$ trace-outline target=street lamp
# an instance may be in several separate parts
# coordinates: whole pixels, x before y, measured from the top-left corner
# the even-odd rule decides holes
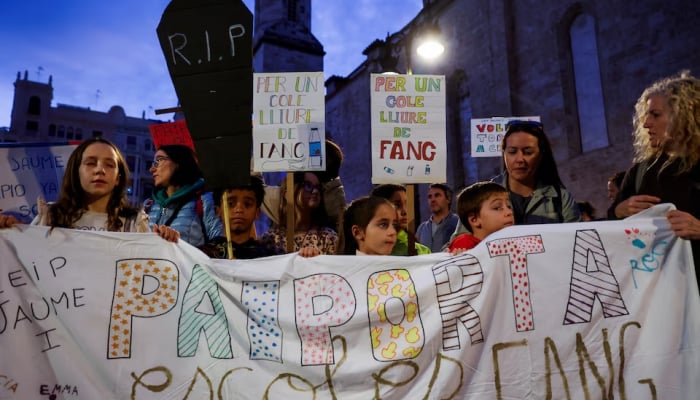
[[[405,45],[406,67],[406,75],[412,75],[412,54],[414,50],[413,44],[415,40],[417,45],[415,48],[416,53],[423,59],[430,60],[437,58],[445,51],[441,34],[436,22],[426,22],[418,26],[415,32],[410,31],[406,33],[400,32],[397,36],[399,43],[402,39]],[[411,232],[415,232],[416,224],[416,214],[417,192],[413,184],[406,184],[406,191],[408,203],[407,206],[408,227]],[[384,54],[380,62],[385,73],[395,72],[398,59],[394,54],[394,47],[391,41],[391,37],[388,33],[385,41]],[[409,239],[409,247],[414,244]],[[420,212],[417,217],[420,218]]]

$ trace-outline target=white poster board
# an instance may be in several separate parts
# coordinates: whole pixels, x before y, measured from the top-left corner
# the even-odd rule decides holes
[[[508,227],[486,238],[477,247],[455,257],[442,253],[410,257],[376,256],[320,256],[306,259],[294,254],[251,260],[212,260],[187,243],[168,243],[155,234],[97,232],[30,226],[0,230],[0,399],[141,399],[496,399],[692,399],[700,392],[700,302],[689,241],[676,237],[664,216],[668,205],[660,205],[646,215],[625,220]]]
[[[471,120],[471,157],[501,157],[501,142],[506,131],[506,125],[509,121],[514,120],[536,121],[540,122],[540,116],[528,116],[524,117],[502,117],[480,118]]]
[[[446,139],[446,85],[444,76],[424,75],[372,74],[371,79],[372,183],[430,183],[446,181],[447,150]]]
[[[253,116],[253,167],[256,172],[297,171],[324,171],[326,163],[325,144],[325,85],[323,72],[297,72],[293,73],[254,73]]]
[[[39,195],[48,201],[55,201],[60,193],[62,178],[69,158],[76,145],[33,144],[28,143],[20,145],[0,146],[0,208],[5,213],[10,213],[23,222],[30,222],[37,214],[36,202]]]

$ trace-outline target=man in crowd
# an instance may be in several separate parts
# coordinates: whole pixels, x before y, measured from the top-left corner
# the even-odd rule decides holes
[[[439,252],[447,244],[459,221],[459,216],[450,210],[453,195],[451,190],[446,184],[437,183],[430,185],[428,196],[429,206],[431,213],[430,217],[419,226],[417,230],[417,238],[419,242],[430,248],[432,252]]]

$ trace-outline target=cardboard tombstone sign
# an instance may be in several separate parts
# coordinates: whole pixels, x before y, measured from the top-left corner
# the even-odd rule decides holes
[[[193,141],[205,178],[207,190],[248,183],[250,174],[250,158],[252,143],[252,14],[241,0],[173,0],[166,8],[157,29],[160,44]]]

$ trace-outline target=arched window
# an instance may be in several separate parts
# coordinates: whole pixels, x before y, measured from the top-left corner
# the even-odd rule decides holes
[[[586,152],[601,148],[607,147],[609,144],[601,80],[601,74],[599,62],[596,36],[595,21],[591,15],[585,14],[580,14],[573,19],[569,30],[571,57],[574,77],[578,117],[578,121],[582,152]]]
[[[29,100],[28,109],[28,114],[33,115],[40,115],[41,105],[41,99],[37,96],[31,96]]]

